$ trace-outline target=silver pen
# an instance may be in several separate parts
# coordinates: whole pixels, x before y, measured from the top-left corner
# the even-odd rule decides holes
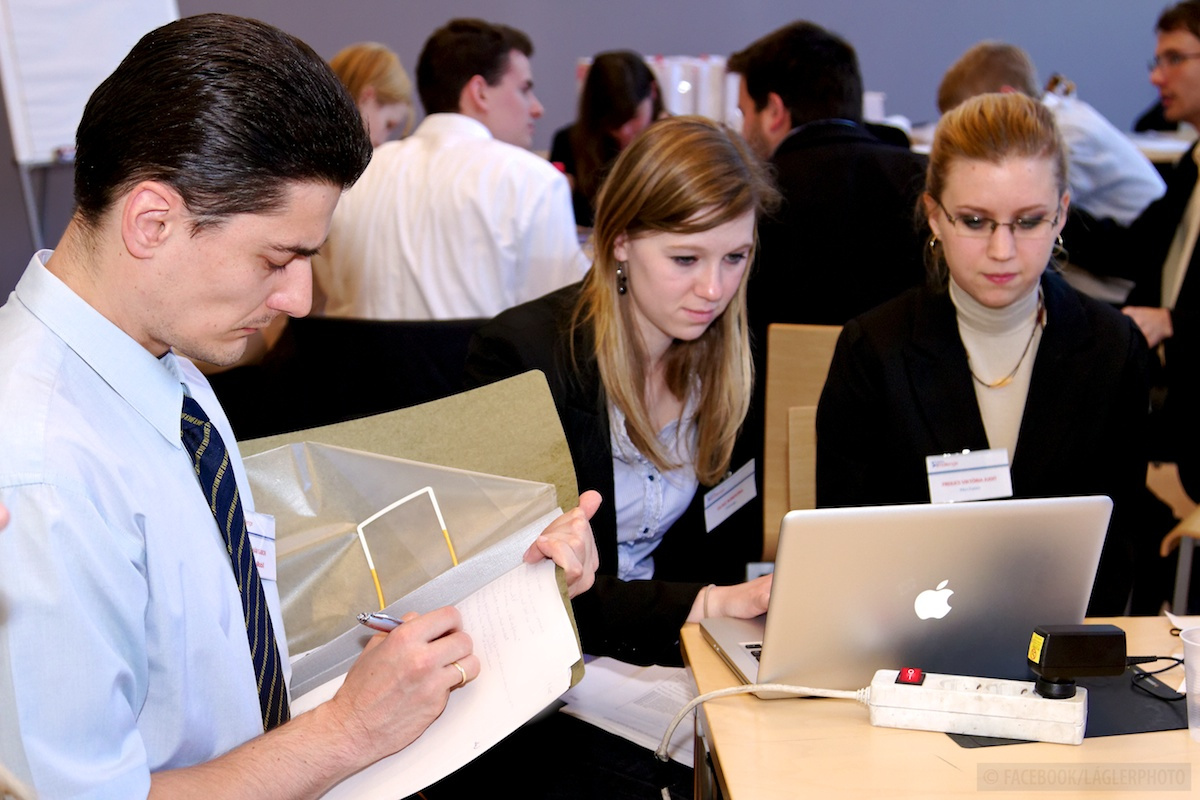
[[[374,612],[372,613],[361,613],[357,615],[357,621],[361,624],[376,631],[387,633],[393,630],[403,624],[403,620],[398,620],[388,615],[381,612]]]

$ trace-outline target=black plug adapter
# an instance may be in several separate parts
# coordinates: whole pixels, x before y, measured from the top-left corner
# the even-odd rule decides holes
[[[1125,632],[1116,626],[1107,624],[1089,625],[1052,625],[1038,626],[1032,634],[1028,655],[1029,666],[1036,676],[1035,691],[1043,697],[1054,699],[1067,699],[1076,694],[1075,677],[1117,676],[1123,673],[1126,666],[1126,643]]]

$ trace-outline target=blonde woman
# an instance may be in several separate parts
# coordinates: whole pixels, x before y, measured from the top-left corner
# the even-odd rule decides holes
[[[1146,524],[1146,429],[1148,409],[1148,346],[1132,321],[1114,309],[1077,293],[1051,268],[1069,205],[1067,151],[1048,107],[1021,94],[984,94],[971,99],[947,113],[936,129],[921,208],[929,225],[928,253],[933,280],[847,323],[838,344],[817,413],[817,501],[822,507],[930,501],[925,458],[931,455],[992,448],[1008,450],[1013,497],[1105,494],[1114,500],[1114,513],[1088,610],[1092,615],[1124,614],[1135,572],[1145,567],[1158,544]],[[866,236],[872,220],[862,220]]]
[[[354,99],[374,148],[380,146],[398,131],[403,135],[411,130],[413,118],[413,99],[412,82],[396,54],[384,45],[372,41],[347,46],[331,60],[330,66]]]
[[[777,198],[761,166],[737,135],[700,117],[676,117],[651,126],[620,155],[597,197],[594,264],[584,281],[505,312],[483,328],[473,342],[468,362],[469,381],[483,383],[537,368],[546,374],[572,451],[579,487],[598,489],[606,501],[592,521],[601,560],[596,589],[575,606],[585,650],[643,663],[679,663],[678,630],[684,622],[717,615],[751,617],[765,612],[770,578],[729,586],[712,585],[739,580],[746,562],[761,552],[761,512],[750,503],[710,531],[704,521],[704,495],[750,456],[734,450],[749,403],[752,378],[745,315],[746,276],[754,254],[756,220]]]

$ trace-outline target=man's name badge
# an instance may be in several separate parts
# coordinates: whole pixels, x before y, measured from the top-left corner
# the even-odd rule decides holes
[[[750,459],[747,463],[704,495],[704,509],[706,532],[710,532],[748,502],[757,496],[755,477],[755,459]]]
[[[927,456],[926,461],[931,502],[936,504],[1011,497],[1013,493],[1008,452],[1006,448],[991,449]]]
[[[255,560],[261,579],[265,581],[275,581],[277,577],[275,519],[270,515],[252,512],[244,514],[247,529]]]

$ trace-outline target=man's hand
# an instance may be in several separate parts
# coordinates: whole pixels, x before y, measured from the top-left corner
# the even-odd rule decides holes
[[[469,636],[461,630],[461,617],[455,608],[442,608],[424,615],[406,614],[402,625],[390,633],[374,636],[349,671],[343,684],[332,699],[278,727],[210,761],[181,769],[154,773],[151,777],[151,800],[205,800],[212,797],[252,800],[317,798],[342,779],[415,741],[443,711],[451,691],[478,676],[480,665]]]
[[[598,565],[598,553],[589,522],[603,500],[598,492],[589,490],[580,495],[578,507],[560,516],[549,525],[525,553],[524,560],[528,563],[534,563],[542,558],[549,558],[564,569],[570,597],[574,597],[592,586]]]
[[[773,575],[769,574],[750,581],[730,586],[714,586],[700,591],[686,621],[691,622],[698,622],[705,617],[705,596],[707,592],[707,617],[729,617],[747,619],[766,613],[770,595]]]
[[[390,633],[374,636],[351,668],[342,687],[326,705],[337,715],[343,725],[364,743],[374,742],[378,748],[369,761],[397,752],[415,740],[442,713],[451,691],[476,677],[481,664],[472,651],[471,639],[461,628],[461,616],[455,608],[445,607],[421,616],[411,613],[404,616],[404,624]]]
[[[461,615],[449,606],[423,615],[406,614],[402,625],[391,632],[374,636],[346,675],[344,683],[331,700],[213,760],[183,769],[152,774],[151,797],[202,800],[217,795],[233,798],[315,798],[352,773],[413,743],[443,711],[451,691],[476,678],[481,667],[469,636],[461,630]],[[588,521],[601,503],[597,492],[584,492],[579,507],[553,521],[524,556],[531,563],[548,556],[565,569],[572,596],[591,586],[598,564],[598,554]],[[264,762],[274,765],[271,770],[262,770]]]
[[[1146,339],[1150,348],[1155,348],[1162,342],[1173,335],[1173,329],[1170,310],[1163,308],[1132,306],[1126,306],[1121,310],[1124,314],[1132,318]]]

